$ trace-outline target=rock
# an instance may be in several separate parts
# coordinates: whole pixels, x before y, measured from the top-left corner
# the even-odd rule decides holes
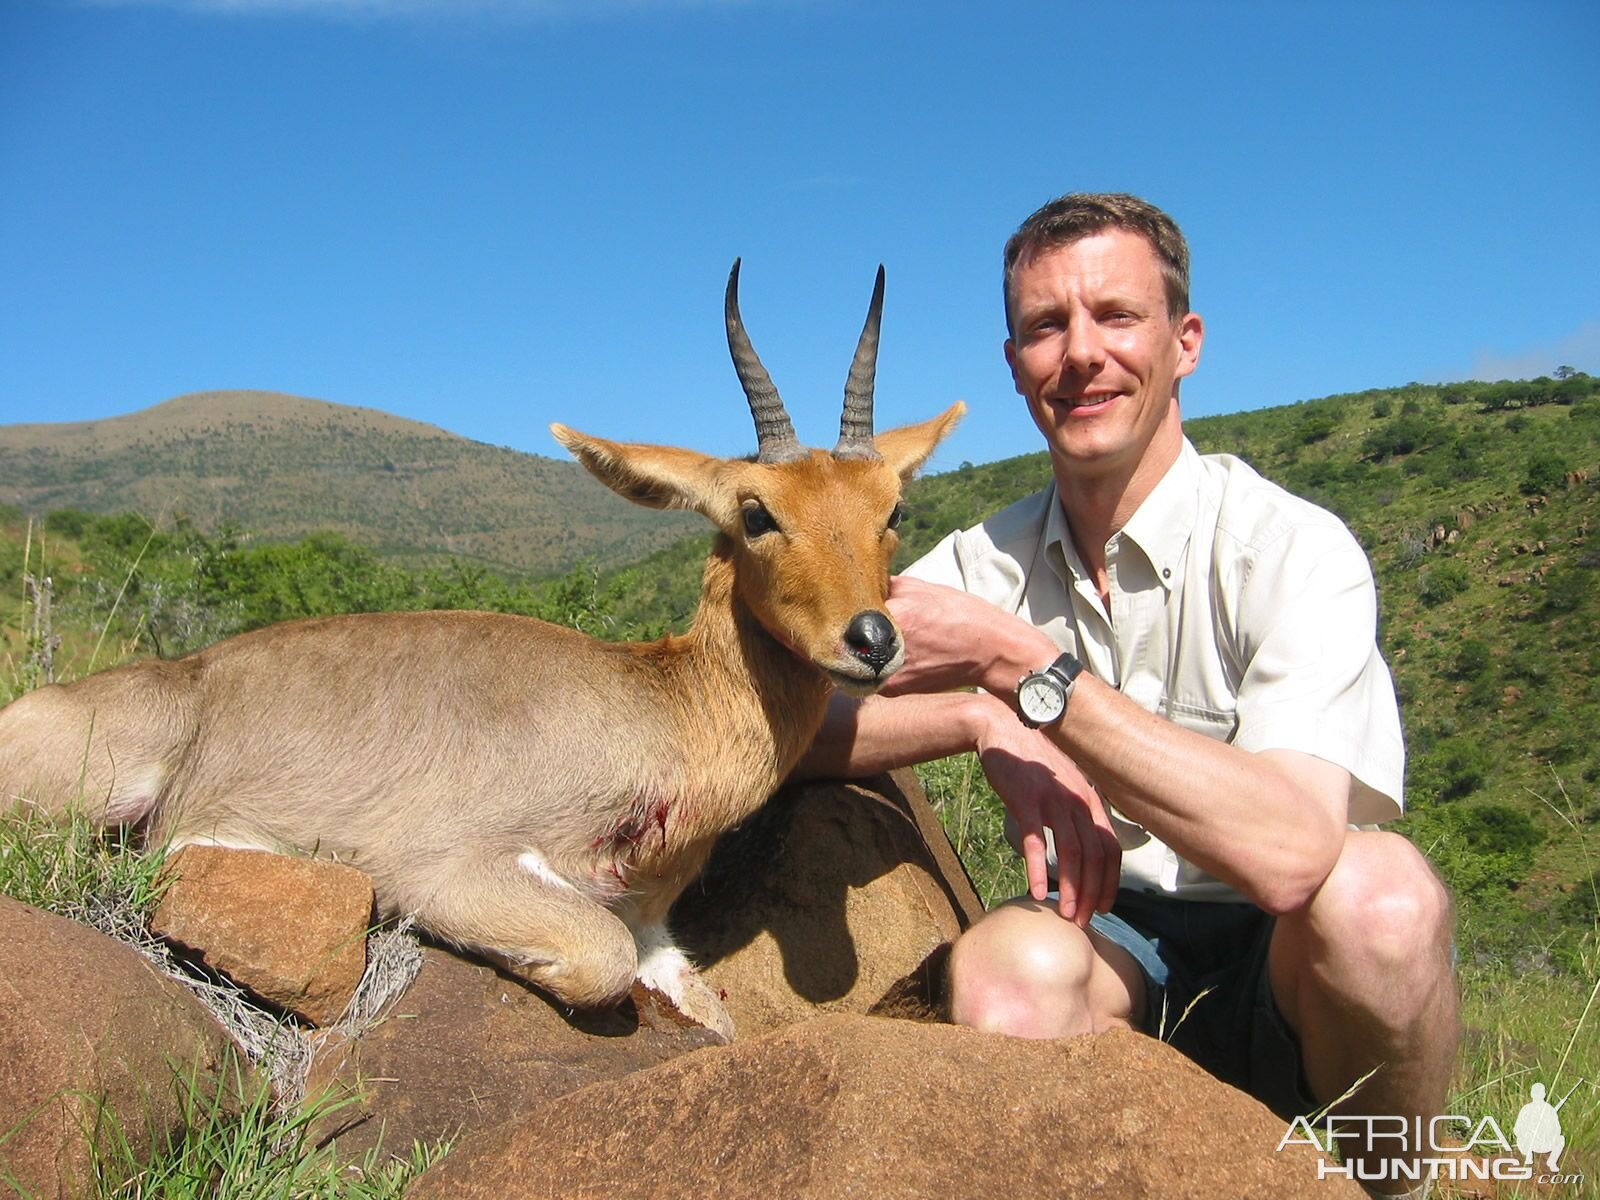
[[[911,771],[859,785],[817,784],[787,789],[746,826],[723,839],[704,875],[674,909],[672,927],[712,984],[722,990],[742,1036],[834,1008],[931,1016],[936,1011],[943,949],[983,909]],[[356,1041],[330,1041],[313,1066],[310,1093],[331,1086],[354,1102],[322,1124],[320,1139],[336,1138],[339,1157],[351,1162],[378,1144],[404,1154],[414,1139],[428,1142],[490,1125],[599,1080],[609,1080],[721,1042],[712,1032],[687,1022],[663,1000],[636,989],[633,1002],[611,1012],[574,1013],[505,971],[431,947],[417,980],[387,1018]]]
[[[196,998],[151,967],[137,952],[89,928],[0,896],[0,1180],[39,1200],[90,1195],[94,1146],[103,1157],[119,1134],[139,1162],[183,1131],[184,1079],[193,1079],[202,1095],[212,1095],[219,1079],[233,1092],[248,1078],[227,1035]]]
[[[628,1197],[632,1200],[773,1196],[809,1200],[1097,1196],[1109,1200],[1363,1196],[1348,1179],[1316,1179],[1317,1154],[1303,1143],[1276,1150],[1287,1128],[1261,1104],[1225,1086],[1163,1043],[1131,1032],[1046,1042],[1015,1039],[953,1026],[837,1014],[690,1055],[622,1080],[591,1085],[460,1144],[408,1190],[408,1200]]]
[[[419,976],[382,1021],[353,1042],[331,1033],[313,1065],[307,1091],[310,1097],[329,1090],[349,1103],[324,1119],[314,1133],[318,1141],[336,1140],[339,1159],[355,1163],[376,1146],[404,1157],[415,1139],[427,1143],[501,1122],[578,1088],[656,1065],[683,1052],[721,1043],[716,1035],[657,1006],[644,997],[617,1010],[587,1013],[570,1011],[506,972],[436,947],[425,947]]]
[[[342,1014],[361,979],[366,964],[366,936],[373,917],[374,896],[371,879],[353,868],[324,860],[196,845],[183,848],[166,864],[171,881],[150,923],[152,933],[271,1004],[317,1026],[331,1025]]]
[[[982,905],[910,769],[859,784],[817,783],[787,787],[743,827],[723,837],[703,875],[677,902],[670,921],[676,937],[723,996],[741,1037],[832,1011],[932,1017],[940,1007],[943,957],[949,942],[982,914]]]

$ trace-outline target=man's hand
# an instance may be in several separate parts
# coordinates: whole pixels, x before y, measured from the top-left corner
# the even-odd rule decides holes
[[[1074,762],[1037,731],[1024,727],[1008,707],[991,698],[992,718],[984,722],[975,746],[986,776],[1018,824],[1030,893],[1037,900],[1043,900],[1049,888],[1044,829],[1051,830],[1056,853],[1056,872],[1060,916],[1086,928],[1095,911],[1109,911],[1115,899],[1120,873],[1121,849],[1100,796]]]
[[[926,693],[981,686],[1009,703],[1015,686],[1024,673],[1054,659],[1059,652],[1047,636],[1024,620],[966,592],[904,576],[893,577],[887,607],[903,635],[906,652],[904,664],[887,683],[883,694]]]
[[[887,696],[981,687],[990,691],[982,700],[974,743],[986,776],[1019,827],[1030,895],[1042,901],[1049,889],[1045,828],[1051,831],[1056,851],[1059,912],[1084,927],[1095,911],[1108,911],[1116,896],[1122,852],[1101,798],[1076,764],[1044,735],[1023,725],[1010,705],[1016,683],[1026,671],[1054,659],[1058,651],[1048,637],[1027,622],[965,592],[903,576],[892,579],[888,607],[904,637],[907,658],[883,691]]]

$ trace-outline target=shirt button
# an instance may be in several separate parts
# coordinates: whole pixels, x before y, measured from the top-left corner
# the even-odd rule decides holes
[[[1162,575],[1164,579],[1170,579],[1171,573],[1170,568],[1163,568]]]

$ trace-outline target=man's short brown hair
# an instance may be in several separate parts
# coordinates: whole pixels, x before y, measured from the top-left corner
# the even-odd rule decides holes
[[[1054,199],[1030,215],[1007,241],[1004,251],[1003,285],[1007,328],[1014,335],[1011,286],[1016,265],[1045,251],[1070,244],[1108,229],[1120,229],[1143,236],[1153,247],[1163,272],[1168,315],[1174,322],[1189,312],[1189,252],[1183,233],[1169,215],[1138,197],[1121,193],[1074,193]]]

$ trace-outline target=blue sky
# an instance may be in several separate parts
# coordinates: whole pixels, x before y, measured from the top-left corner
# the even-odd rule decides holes
[[[1000,356],[999,247],[1037,204],[1068,190],[1132,190],[1167,208],[1185,228],[1194,254],[1194,305],[1208,320],[1203,363],[1183,388],[1186,414],[1207,415],[1416,380],[1537,375],[1565,363],[1600,374],[1600,4],[1572,3],[849,3],[842,0],[8,0],[0,5],[0,423],[81,420],[130,412],[192,390],[260,387],[384,409],[492,443],[555,456],[550,420],[613,436],[743,454],[754,442],[722,338],[719,305],[729,263],[742,255],[745,319],[806,440],[832,445],[842,384],[878,262],[887,264],[888,288],[878,390],[881,424],[919,419],[962,397],[973,411],[935,468],[1037,448]]]

